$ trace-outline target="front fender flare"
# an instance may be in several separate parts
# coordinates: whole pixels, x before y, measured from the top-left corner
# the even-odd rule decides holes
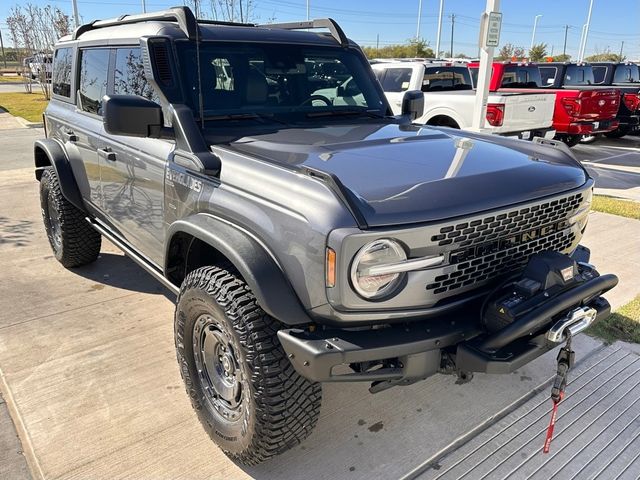
[[[73,205],[83,211],[87,211],[76,182],[71,166],[63,149],[59,143],[52,139],[41,139],[34,142],[34,151],[35,171],[36,179],[40,179],[43,170],[50,164],[55,171],[58,178],[63,196]],[[42,161],[42,154],[40,151],[44,152],[49,162]]]
[[[312,322],[280,266],[264,245],[249,233],[224,220],[209,214],[200,213],[172,223],[167,232],[165,250],[165,277],[167,272],[169,253],[172,238],[178,233],[186,233],[213,247],[228,259],[240,273],[255,296],[260,307],[273,317],[288,325],[294,325]]]

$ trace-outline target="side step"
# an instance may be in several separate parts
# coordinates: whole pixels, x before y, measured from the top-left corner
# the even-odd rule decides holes
[[[159,269],[154,266],[152,262],[125,243],[120,237],[98,221],[94,219],[87,218],[87,220],[92,226],[96,230],[102,235],[119,248],[129,257],[173,293],[178,296],[179,291],[179,287],[171,283],[163,274]]]

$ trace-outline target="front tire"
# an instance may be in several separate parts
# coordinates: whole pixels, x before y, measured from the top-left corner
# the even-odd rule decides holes
[[[571,148],[577,145],[580,141],[582,137],[581,135],[562,135],[561,140],[570,148]]]
[[[211,438],[229,457],[246,465],[258,464],[297,445],[309,435],[317,423],[321,401],[321,386],[302,377],[292,367],[277,337],[280,324],[261,309],[246,284],[231,265],[221,267],[202,267],[190,273],[183,282],[177,302],[174,323],[177,358],[188,395],[201,423]]]
[[[66,199],[62,193],[58,178],[52,167],[44,169],[40,182],[40,190],[41,210],[46,231],[49,242],[56,258],[64,267],[71,268],[91,263],[98,258],[101,246],[101,236],[86,220],[86,215]]]

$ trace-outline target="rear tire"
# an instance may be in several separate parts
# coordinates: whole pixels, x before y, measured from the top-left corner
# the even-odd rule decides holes
[[[579,143],[582,136],[580,135],[564,135],[560,137],[561,141],[562,141],[570,148],[575,146]]]
[[[64,267],[71,268],[91,263],[98,258],[101,246],[101,236],[86,220],[86,215],[63,196],[57,175],[52,167],[44,169],[40,182],[40,188],[41,210],[46,231],[49,242],[56,258]]]
[[[631,132],[631,128],[630,127],[625,125],[626,126],[622,126],[618,127],[616,130],[609,132],[605,132],[607,133],[603,134],[609,138],[615,138],[613,139],[621,138],[627,135]]]
[[[317,423],[321,402],[321,384],[308,381],[296,372],[287,357],[277,337],[280,324],[261,309],[244,281],[231,265],[203,267],[190,273],[183,282],[177,302],[174,323],[177,358],[188,395],[202,425],[211,438],[229,457],[246,465],[258,464],[297,445],[309,435]]]

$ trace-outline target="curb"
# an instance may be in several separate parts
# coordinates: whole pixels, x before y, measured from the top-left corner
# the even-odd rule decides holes
[[[45,478],[44,473],[34,450],[32,441],[20,414],[11,390],[7,382],[3,371],[0,368],[0,391],[4,399],[10,416],[13,421],[15,428],[21,443],[24,456],[32,478],[40,480]]]

